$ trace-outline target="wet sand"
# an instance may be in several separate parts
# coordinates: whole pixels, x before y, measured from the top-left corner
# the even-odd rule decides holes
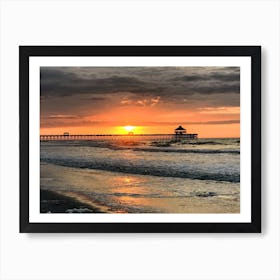
[[[103,213],[100,209],[96,208],[91,205],[81,202],[74,198],[57,193],[53,191],[45,190],[40,190],[40,212],[43,213]]]
[[[49,164],[41,163],[41,212],[62,213],[68,213],[74,209],[76,213],[240,213],[239,190],[239,184],[235,184],[223,182],[207,182],[196,180],[152,176],[134,175],[90,169],[79,169]],[[86,208],[91,211],[81,209],[79,208]]]

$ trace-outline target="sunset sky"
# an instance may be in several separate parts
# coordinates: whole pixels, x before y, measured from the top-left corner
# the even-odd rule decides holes
[[[198,133],[199,138],[210,137],[239,137],[240,133],[240,67],[235,67],[41,67],[41,104],[40,108],[41,118],[41,134],[62,134],[67,131],[71,134],[119,134],[128,133],[124,126],[132,126],[134,133],[173,133],[175,128],[181,125],[187,129],[187,133]]]

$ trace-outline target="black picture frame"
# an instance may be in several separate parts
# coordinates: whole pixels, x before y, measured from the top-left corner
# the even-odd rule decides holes
[[[20,233],[27,233],[111,233],[208,233],[216,232],[223,233],[261,233],[261,46],[19,46],[19,72],[20,118]],[[32,170],[29,170],[29,64],[29,58],[33,56],[142,56],[233,56],[247,56],[251,58],[251,187],[251,223],[33,223],[29,221],[29,174],[32,174]]]

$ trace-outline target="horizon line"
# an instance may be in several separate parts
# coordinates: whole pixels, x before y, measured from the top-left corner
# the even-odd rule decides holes
[[[61,134],[40,134],[40,137],[53,136],[62,136],[66,137],[77,136],[94,136],[98,137],[105,136],[127,136],[131,137],[138,136],[176,136],[176,134],[174,133],[168,133],[164,134],[162,133],[160,134],[71,134],[67,135]],[[199,139],[203,139],[210,138],[214,139],[229,138],[240,138],[240,136],[226,137],[226,136],[224,137],[207,137],[197,138]],[[200,135],[197,133],[188,133],[185,135]]]

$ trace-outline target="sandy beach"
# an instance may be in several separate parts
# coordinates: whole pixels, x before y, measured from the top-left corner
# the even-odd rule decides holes
[[[41,212],[45,213],[49,212],[54,213],[239,213],[239,183],[234,184],[227,182],[215,182],[196,180],[190,180],[186,178],[163,178],[156,176],[133,175],[99,170],[81,169],[72,168],[45,163],[41,165]]]

